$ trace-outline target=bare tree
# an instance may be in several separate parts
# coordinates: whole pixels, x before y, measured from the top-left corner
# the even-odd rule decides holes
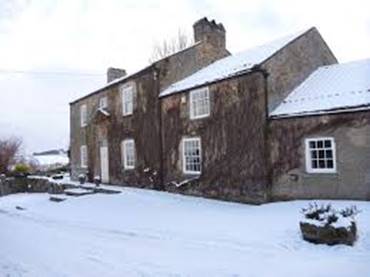
[[[22,143],[21,139],[16,137],[12,137],[8,138],[0,138],[0,174],[3,173],[8,173],[9,168],[16,163],[16,159],[21,147]]]
[[[161,42],[157,42],[154,44],[151,56],[149,59],[149,62],[152,63],[168,56],[184,49],[190,46],[193,42],[193,41],[189,35],[185,32],[183,30],[179,29],[177,34],[178,35],[174,37],[169,39],[165,39]]]

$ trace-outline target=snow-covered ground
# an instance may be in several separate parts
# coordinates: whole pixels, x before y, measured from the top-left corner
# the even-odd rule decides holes
[[[68,199],[59,203],[49,202],[47,194],[18,194],[0,198],[0,276],[90,276],[272,276],[276,277],[283,276],[324,276],[370,276],[370,202],[330,201],[337,208],[355,204],[362,212],[358,215],[359,239],[354,247],[313,245],[302,240],[299,231],[300,208],[307,206],[308,201],[298,201],[268,204],[260,206],[243,205],[183,196],[145,190],[124,188],[121,194],[109,195],[97,194]],[[25,208],[25,210],[16,209],[16,205]]]

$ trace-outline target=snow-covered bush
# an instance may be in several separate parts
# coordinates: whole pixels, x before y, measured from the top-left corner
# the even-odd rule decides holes
[[[320,206],[315,203],[310,203],[307,208],[302,209],[303,218],[300,223],[302,233],[305,240],[316,243],[323,243],[331,245],[338,244],[345,244],[352,245],[356,239],[357,233],[357,229],[355,217],[359,212],[355,205],[341,210],[336,210],[329,204]]]

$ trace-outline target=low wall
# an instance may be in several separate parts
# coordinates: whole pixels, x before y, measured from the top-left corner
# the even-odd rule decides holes
[[[16,193],[32,192],[37,193],[46,192],[58,194],[56,193],[62,193],[65,188],[63,184],[56,183],[51,180],[47,178],[39,177],[9,177],[11,178],[0,177],[0,196],[3,196]]]

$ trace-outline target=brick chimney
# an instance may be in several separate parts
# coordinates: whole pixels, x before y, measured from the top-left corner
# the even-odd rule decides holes
[[[111,67],[107,69],[107,83],[109,83],[116,79],[123,77],[128,74],[126,72],[124,69],[114,68]]]
[[[205,17],[193,23],[194,36],[194,40],[195,42],[202,41],[206,41],[213,45],[215,47],[219,49],[226,49],[226,31],[222,23],[218,23],[218,24],[213,20],[209,21],[207,17]]]

